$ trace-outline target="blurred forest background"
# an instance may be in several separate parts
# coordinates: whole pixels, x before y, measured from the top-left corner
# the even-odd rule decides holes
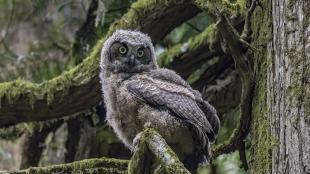
[[[39,83],[57,76],[79,63],[89,52],[98,39],[105,35],[111,23],[120,18],[131,6],[134,0],[32,0],[1,0],[0,5],[0,81],[2,82],[20,79]],[[87,158],[104,156],[128,159],[130,154],[119,141],[107,126],[104,120],[104,114],[100,112],[103,108],[97,107],[86,113],[77,114],[73,117],[38,123],[23,123],[2,131],[0,135],[0,170],[24,169],[33,166],[43,166],[74,161]],[[171,31],[161,42],[156,43],[156,52],[158,56],[174,45],[181,44],[184,49],[188,46],[187,41],[202,33],[212,22],[210,16],[202,12]],[[241,167],[238,152],[226,155],[222,155],[216,158],[215,163],[218,173],[246,173]],[[233,107],[221,114],[222,126],[218,142],[223,142],[229,138],[238,120],[238,110]],[[206,71],[209,64],[216,64],[219,58],[204,62],[202,66],[195,64],[190,73],[194,74],[187,77],[188,81],[194,84],[197,80],[195,74],[202,74]],[[230,83],[230,78],[237,78],[236,74],[228,78],[220,76],[212,79],[203,84],[199,83],[204,91],[207,86],[211,86],[216,83]],[[208,88],[212,92],[218,89]],[[236,94],[235,100],[238,100],[238,94]]]

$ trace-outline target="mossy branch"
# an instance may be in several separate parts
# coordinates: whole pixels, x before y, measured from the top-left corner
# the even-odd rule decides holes
[[[230,14],[231,15],[239,15],[244,13],[246,9],[246,5],[247,1],[245,0],[238,0],[234,1],[226,0],[194,0],[195,4],[202,9],[214,14],[216,13],[216,9],[217,10],[223,11]]]
[[[21,122],[34,121],[39,121],[57,118],[78,113],[86,110],[98,104],[101,99],[101,93],[98,75],[99,71],[99,58],[101,48],[106,38],[102,38],[93,49],[92,53],[80,64],[72,69],[53,79],[39,84],[32,83],[20,80],[13,81],[0,84],[0,127],[11,125]],[[118,21],[111,26],[107,35],[109,35],[119,28],[132,29],[137,29],[149,34],[154,41],[158,41],[174,28],[195,15],[201,11],[189,1],[165,0],[152,0],[148,1],[140,0],[133,4],[130,10]]]
[[[108,173],[123,174],[127,173],[132,174],[146,174],[151,172],[153,166],[152,162],[156,161],[160,166],[160,168],[169,174],[191,174],[184,166],[173,151],[159,133],[158,133],[153,129],[145,129],[140,135],[138,139],[138,143],[136,147],[136,150],[132,157],[130,161],[126,160],[122,160],[109,158],[104,158],[88,159],[71,163],[56,165],[49,166],[45,167],[32,167],[24,170],[14,171],[5,171],[0,173],[11,174],[48,174],[59,173],[63,174],[68,173],[83,173],[87,174],[94,173]],[[154,157],[154,161],[152,160]]]
[[[251,113],[254,84],[254,74],[251,66],[249,62],[247,57],[245,48],[247,48],[247,45],[244,45],[244,41],[232,25],[223,12],[218,11],[216,15],[218,18],[217,27],[225,45],[227,46],[226,50],[228,54],[232,56],[234,60],[236,69],[240,77],[242,84],[242,90],[240,102],[240,120],[237,127],[230,138],[227,142],[215,148],[214,153],[215,156],[225,153],[228,153],[239,149],[238,147],[242,146],[243,142],[247,135],[249,131],[250,124],[251,118]],[[246,12],[246,18],[249,18],[250,18],[254,8],[251,4],[251,8]],[[248,35],[250,34],[249,30],[248,25],[245,25],[243,31]],[[256,5],[256,0],[253,0],[253,4],[254,2]],[[249,19],[245,20],[249,22]]]
[[[61,174],[70,173],[82,173],[86,174],[97,173],[95,172],[100,173],[100,172],[105,173],[126,174],[127,172],[128,161],[127,160],[123,160],[104,158],[101,158],[97,159],[88,159],[71,163],[66,164],[56,165],[44,167],[33,167],[28,169],[17,171],[4,172],[2,173],[9,174],[56,174],[63,173]]]
[[[162,137],[159,133],[158,133],[153,129],[146,129],[141,133],[138,141],[139,141],[136,147],[137,150],[135,152],[129,164],[128,170],[129,174],[136,174],[145,173],[149,171],[151,169],[145,169],[145,166],[147,166],[151,167],[151,165],[141,165],[141,164],[145,164],[146,158],[151,156],[155,156],[154,157],[160,166],[160,167],[164,168],[167,173],[170,174],[176,174],[174,173],[183,174],[190,174],[190,172],[184,167],[183,163],[181,163],[177,156]]]

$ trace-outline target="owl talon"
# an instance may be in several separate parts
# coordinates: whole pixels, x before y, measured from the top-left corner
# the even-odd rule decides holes
[[[144,125],[144,129],[152,128],[151,125],[151,123],[150,122],[146,122]]]
[[[132,149],[133,152],[135,152],[138,147],[139,143],[140,140],[143,132],[141,132],[137,134],[133,140]]]

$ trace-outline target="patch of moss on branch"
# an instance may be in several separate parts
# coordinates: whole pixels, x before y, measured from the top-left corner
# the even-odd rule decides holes
[[[235,15],[242,14],[244,13],[246,9],[246,5],[247,1],[245,0],[237,0],[234,2],[229,1],[231,0],[195,0],[194,3],[202,9],[207,11],[211,13],[214,13],[216,9],[217,10],[223,11],[230,14]]]
[[[135,152],[129,163],[128,170],[129,174],[135,174],[147,171],[144,166],[151,167],[150,164],[145,163],[145,161],[149,160],[154,162],[155,161],[147,158],[151,155],[155,157],[157,163],[155,164],[160,164],[160,167],[164,169],[167,173],[172,174],[176,173],[181,174],[188,174],[190,173],[184,166],[180,161],[176,154],[169,146],[159,133],[158,133],[153,129],[147,129],[142,132],[139,138],[136,148]]]
[[[32,167],[28,169],[24,170],[8,172],[6,173],[11,174],[29,174],[27,173],[36,174],[43,174],[64,173],[95,173],[99,171],[111,172],[117,174],[119,174],[126,173],[128,164],[128,160],[123,160],[108,158],[100,158],[96,159],[88,159],[71,163],[66,164],[56,165],[44,167]]]

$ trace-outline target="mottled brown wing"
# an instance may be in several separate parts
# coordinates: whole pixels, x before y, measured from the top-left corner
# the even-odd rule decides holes
[[[209,143],[209,139],[214,140],[215,135],[210,124],[202,110],[199,107],[196,102],[193,94],[189,90],[182,86],[170,83],[166,81],[154,80],[150,78],[141,76],[137,76],[126,80],[126,86],[130,94],[136,97],[142,102],[159,109],[163,109],[167,110],[172,113],[172,115],[178,118],[183,120],[188,123],[192,126],[199,137],[201,146],[204,147]]]
[[[201,97],[201,100],[196,100],[196,102],[200,109],[203,111],[211,125],[213,130],[214,134],[217,135],[220,127],[220,121],[218,117],[217,112],[213,106],[211,105],[206,101],[204,101]],[[214,142],[215,141],[210,139],[210,142]]]
[[[199,91],[195,90],[192,89],[190,85],[177,74],[173,71],[172,71],[168,69],[162,68],[160,69],[152,70],[149,74],[152,78],[159,79],[182,86],[189,90],[194,94],[196,103],[203,112],[212,127],[214,134],[217,135],[220,127],[220,121],[218,117],[217,112],[213,106],[203,99]],[[214,142],[215,139],[208,138],[210,142]]]

